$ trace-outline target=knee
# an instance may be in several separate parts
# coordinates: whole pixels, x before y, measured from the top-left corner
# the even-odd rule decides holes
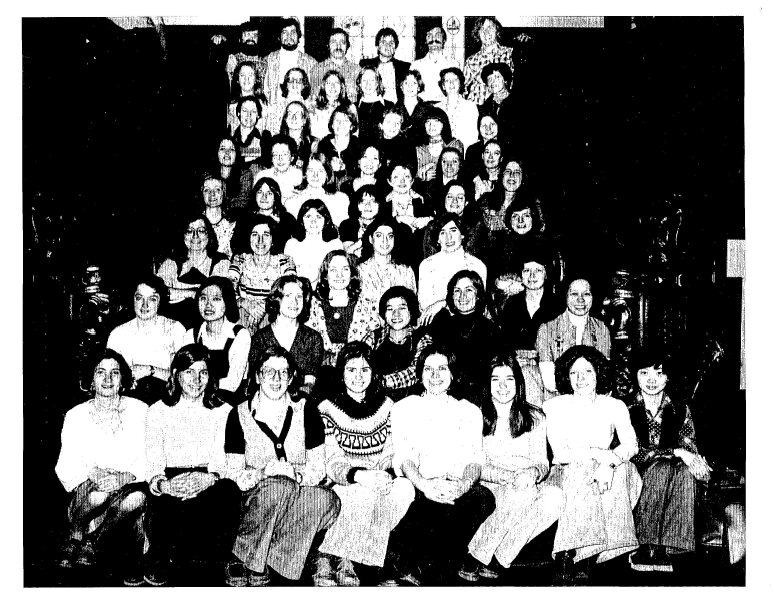
[[[496,499],[494,494],[489,489],[479,483],[474,488],[481,507],[481,513],[487,517],[495,511],[496,507]]]
[[[121,501],[118,507],[121,512],[128,513],[137,510],[144,510],[146,503],[146,496],[144,492],[140,491],[135,491],[131,493]]]
[[[85,500],[85,505],[88,509],[92,509],[98,507],[104,503],[108,497],[108,493],[99,491],[92,491],[87,494]]]

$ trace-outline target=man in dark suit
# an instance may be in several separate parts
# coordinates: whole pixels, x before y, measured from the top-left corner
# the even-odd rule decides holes
[[[378,51],[377,57],[365,58],[360,61],[360,67],[376,67],[380,75],[385,89],[384,98],[397,104],[402,100],[403,95],[399,85],[402,80],[408,72],[410,63],[393,58],[399,43],[398,35],[392,28],[384,27],[376,34],[375,41]]]

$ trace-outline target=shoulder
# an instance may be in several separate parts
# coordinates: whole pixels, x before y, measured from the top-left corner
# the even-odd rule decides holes
[[[164,332],[167,333],[184,334],[186,331],[185,327],[178,321],[162,316],[158,316],[159,320]]]
[[[64,419],[66,424],[71,424],[76,422],[80,422],[84,418],[89,416],[92,408],[92,401],[90,400],[75,406],[68,411],[67,412]]]
[[[232,406],[228,404],[224,404],[211,410],[211,416],[218,420],[225,421],[229,415],[232,410]]]
[[[138,399],[126,396],[122,396],[122,401],[125,408],[127,412],[135,413],[144,416],[147,414],[149,407],[146,403]]]

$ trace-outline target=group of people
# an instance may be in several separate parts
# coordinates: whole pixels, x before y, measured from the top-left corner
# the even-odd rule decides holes
[[[698,482],[708,479],[711,467],[699,454],[689,406],[671,401],[665,390],[673,366],[666,354],[642,350],[633,368],[638,390],[625,402],[611,397],[611,337],[604,323],[591,316],[592,286],[587,277],[567,277],[538,196],[524,181],[511,54],[499,43],[500,23],[486,16],[475,27],[483,48],[459,68],[442,55],[446,34],[440,26],[427,32],[428,56],[409,65],[393,59],[399,39],[388,27],[375,36],[378,56],[355,65],[344,58],[350,42],[344,30],[332,30],[329,59],[318,63],[298,50],[301,26],[293,19],[282,22],[280,50],[262,59],[252,56],[256,33],[244,27],[241,50],[225,67],[233,76],[227,130],[200,185],[201,199],[171,232],[171,253],[152,274],[128,285],[135,317],[113,329],[95,365],[91,399],[66,413],[56,473],[71,496],[69,534],[59,561],[62,568],[94,564],[105,535],[119,539],[128,553],[125,584],[165,585],[173,574],[172,566],[196,557],[224,564],[228,586],[266,586],[276,575],[297,581],[308,566],[315,586],[358,586],[361,565],[377,568],[380,585],[433,583],[450,575],[469,581],[499,578],[529,542],[558,521],[553,551],[562,584],[588,578],[588,566],[626,553],[637,571],[672,571],[672,554],[694,550],[693,508]]]

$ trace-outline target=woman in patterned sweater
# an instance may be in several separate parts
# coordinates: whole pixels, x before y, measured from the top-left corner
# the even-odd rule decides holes
[[[327,474],[336,484],[334,490],[341,499],[342,509],[336,522],[328,531],[320,550],[324,554],[321,560],[327,563],[327,570],[318,569],[315,584],[322,585],[358,586],[359,580],[353,568],[353,562],[383,567],[389,535],[406,512],[414,497],[414,487],[406,478],[396,478],[391,469],[393,452],[390,425],[391,400],[386,395],[378,376],[372,370],[372,350],[360,341],[346,344],[339,354],[336,369],[337,391],[332,398],[321,403],[319,407],[325,425]],[[334,580],[328,555],[340,557]],[[392,580],[384,580],[388,586]]]

